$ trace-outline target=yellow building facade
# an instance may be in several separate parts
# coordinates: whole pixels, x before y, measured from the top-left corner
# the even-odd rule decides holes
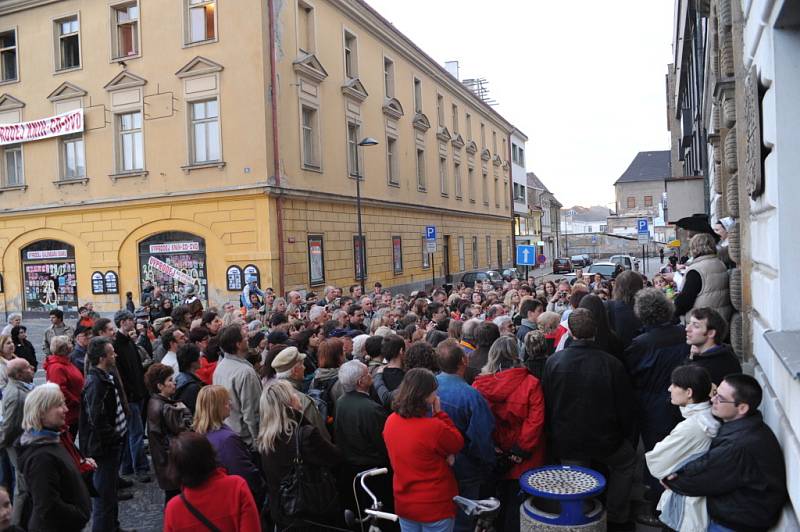
[[[246,277],[257,274],[262,287],[306,290],[329,284],[348,286],[363,276],[366,282],[406,288],[423,286],[436,272],[437,282],[456,280],[461,271],[506,265],[511,257],[508,135],[513,127],[361,1],[278,1],[272,18],[268,2],[175,1],[8,0],[0,6],[0,234],[0,311],[44,312],[56,306],[72,312],[86,300],[103,312],[119,308],[129,290],[137,301],[144,282],[151,281],[176,294],[192,283],[210,305],[236,299]],[[366,265],[357,260],[356,179],[360,177]],[[424,226],[437,226],[437,252],[431,257],[422,252]],[[364,136],[378,140],[378,146],[357,147]]]

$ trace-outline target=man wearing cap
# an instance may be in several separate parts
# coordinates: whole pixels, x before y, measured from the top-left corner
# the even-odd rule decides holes
[[[70,357],[71,362],[77,367],[82,374],[84,374],[85,358],[86,351],[91,335],[91,328],[82,325],[78,325],[75,330],[75,334],[73,340],[74,347]]]
[[[136,346],[130,334],[135,328],[134,314],[127,310],[120,310],[114,316],[114,321],[118,329],[113,338],[113,345],[116,356],[116,364],[128,402],[127,435],[124,442],[120,468],[121,475],[136,475],[138,482],[150,482],[148,462],[144,452],[144,429],[142,421],[142,413],[145,401],[149,396],[144,381],[144,372]]]
[[[302,353],[294,346],[283,348],[272,361],[271,366],[276,372],[275,378],[290,382],[295,389],[301,405],[301,412],[306,420],[318,429],[323,438],[330,440],[330,435],[327,429],[319,411],[314,402],[308,395],[302,392],[302,388],[304,380],[305,368],[304,362],[306,355]]]

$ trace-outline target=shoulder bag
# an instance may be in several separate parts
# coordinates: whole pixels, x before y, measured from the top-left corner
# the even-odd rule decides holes
[[[304,427],[298,426],[292,436],[295,440],[295,455],[290,471],[281,481],[279,489],[280,501],[280,507],[284,515],[288,517],[297,517],[303,515],[325,515],[330,513],[338,507],[338,496],[335,478],[327,467],[303,463],[301,452],[301,431]]]
[[[192,515],[204,525],[209,531],[214,532],[221,532],[221,530],[216,526],[204,515],[193,505],[188,501],[183,493],[181,493],[180,498],[187,508]]]

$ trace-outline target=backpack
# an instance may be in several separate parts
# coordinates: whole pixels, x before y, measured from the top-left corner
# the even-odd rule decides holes
[[[333,419],[334,401],[332,393],[333,386],[338,382],[338,378],[332,378],[322,381],[313,381],[308,391],[308,395],[313,401],[326,425],[331,427]]]

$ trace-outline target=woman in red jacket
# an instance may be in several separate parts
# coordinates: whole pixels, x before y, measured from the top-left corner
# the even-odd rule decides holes
[[[495,418],[494,443],[500,454],[498,458],[498,468],[502,474],[498,487],[502,503],[500,521],[505,523],[505,530],[519,530],[519,505],[523,502],[519,495],[518,478],[526,471],[544,465],[545,455],[544,418],[545,414],[543,393],[538,379],[529,373],[527,368],[521,366],[516,338],[503,336],[494,342],[489,351],[487,363],[473,385],[487,401]],[[502,471],[504,463],[506,471]]]
[[[66,421],[70,433],[74,439],[77,433],[78,420],[80,416],[81,396],[84,385],[84,377],[80,370],[73,364],[69,357],[72,350],[72,343],[70,338],[66,336],[56,336],[51,341],[50,349],[51,353],[46,359],[43,365],[46,373],[47,382],[52,382],[58,385],[64,397],[67,408]]]
[[[415,367],[405,374],[393,404],[394,413],[387,419],[383,434],[394,475],[393,486],[396,512],[400,517],[401,531],[448,532],[453,529],[456,509],[452,499],[458,494],[457,482],[451,468],[454,458],[464,445],[463,437],[446,413],[442,411],[436,390],[438,386],[436,378],[430,370]]]
[[[216,456],[212,446],[205,436],[192,432],[183,432],[172,440],[170,447],[170,466],[183,488],[182,494],[169,500],[165,512],[163,532],[186,532],[213,529],[205,523],[212,525],[221,532],[261,532],[259,512],[246,482],[241,476],[227,475],[223,469],[216,466]]]

